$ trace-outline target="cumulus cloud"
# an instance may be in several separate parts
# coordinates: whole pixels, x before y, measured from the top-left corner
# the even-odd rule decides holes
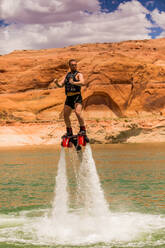
[[[151,15],[153,20],[154,20],[157,25],[164,29],[165,29],[165,12],[162,11],[161,13],[158,9],[155,9],[152,13]]]
[[[126,40],[145,39],[150,38],[149,31],[152,25],[146,16],[149,12],[139,1],[134,0],[120,4],[116,11],[109,13],[105,13],[101,12],[99,2],[98,0],[87,1],[81,0],[23,0],[1,0],[0,11],[0,18],[4,19],[6,23],[11,23],[8,26],[0,28],[0,54],[11,52],[12,50],[19,49],[35,49],[59,47],[82,43],[105,42],[110,42]]]
[[[25,1],[19,0],[1,0],[0,7],[0,18],[5,20],[10,23],[35,24],[48,24],[65,21],[72,20],[72,21],[81,19],[83,17],[82,13],[86,11],[87,12],[94,12],[99,11],[100,7],[98,0],[87,1],[81,0],[46,0],[48,1],[42,0],[23,0]]]
[[[162,28],[162,30],[163,30],[159,36],[156,37],[159,38],[164,38],[165,36],[165,12],[161,11],[160,11],[157,9],[155,9],[152,13],[151,15],[152,19],[158,27]]]

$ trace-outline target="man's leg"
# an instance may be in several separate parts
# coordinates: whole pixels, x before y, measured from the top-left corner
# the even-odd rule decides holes
[[[82,104],[78,103],[76,103],[75,106],[75,113],[77,117],[80,127],[80,132],[83,131],[86,135],[86,130],[83,116],[82,111]]]
[[[82,113],[82,104],[78,103],[76,103],[75,106],[75,113],[78,119],[79,123],[80,126],[84,126],[84,119]]]
[[[69,106],[65,104],[64,107],[64,119],[66,127],[67,133],[67,135],[73,135],[72,129],[71,126],[70,116],[72,111],[72,108]]]

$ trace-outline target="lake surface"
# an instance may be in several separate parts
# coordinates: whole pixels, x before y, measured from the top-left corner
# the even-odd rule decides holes
[[[95,218],[91,219],[89,217],[77,214],[81,228],[79,231],[74,230],[74,223],[70,222],[70,228],[73,232],[70,234],[70,241],[62,242],[53,238],[53,233],[55,233],[56,225],[52,225],[52,229],[47,232],[42,227],[42,239],[41,236],[41,227],[46,226],[45,221],[51,214],[52,205],[54,198],[55,184],[55,180],[57,173],[57,167],[60,155],[60,148],[51,146],[47,147],[22,148],[12,149],[0,149],[0,247],[6,248],[23,247],[93,247],[101,248],[106,247],[143,247],[147,248],[152,247],[165,247],[165,144],[118,144],[116,145],[93,145],[92,150],[93,156],[104,195],[109,207],[110,214],[109,219],[98,222]],[[76,196],[76,179],[75,172],[76,162],[74,161],[76,154],[72,149],[66,152],[68,189],[70,197],[70,209],[74,209],[74,204]],[[63,234],[66,238],[65,230],[60,230]],[[81,229],[81,239],[78,239]]]

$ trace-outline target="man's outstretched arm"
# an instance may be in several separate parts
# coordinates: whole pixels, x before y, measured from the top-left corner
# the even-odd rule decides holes
[[[63,79],[58,82],[58,79],[54,79],[53,82],[54,83],[55,83],[57,87],[62,88],[65,84],[65,76]]]

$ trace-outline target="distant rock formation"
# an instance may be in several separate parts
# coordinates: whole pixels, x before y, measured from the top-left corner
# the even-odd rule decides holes
[[[75,58],[78,62],[78,68],[84,75],[87,84],[82,89],[84,112],[86,119],[104,119],[126,117],[133,117],[158,114],[159,115],[165,116],[165,39],[146,40],[130,41],[117,43],[91,44],[85,44],[63,48],[53,49],[31,50],[15,51],[7,55],[0,56],[0,122],[28,122],[37,122],[58,121],[63,115],[63,108],[65,96],[64,89],[55,88],[50,82],[55,78],[60,78],[67,73],[68,67],[68,59]]]

